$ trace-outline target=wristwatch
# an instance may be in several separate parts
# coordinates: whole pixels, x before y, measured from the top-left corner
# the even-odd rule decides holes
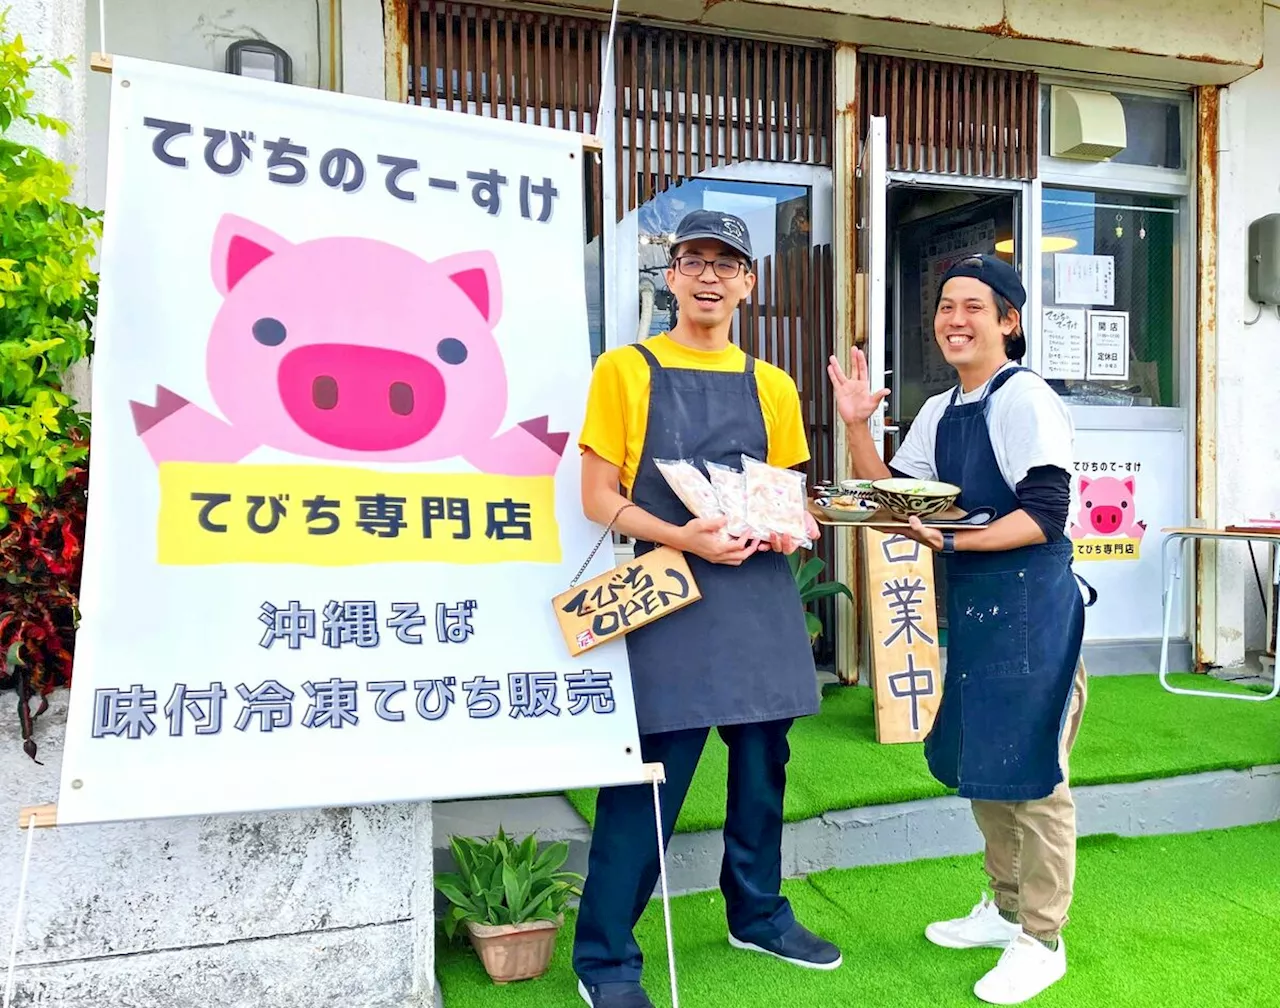
[[[943,544],[941,552],[945,554],[951,554],[955,552],[955,532],[946,531],[942,533]]]

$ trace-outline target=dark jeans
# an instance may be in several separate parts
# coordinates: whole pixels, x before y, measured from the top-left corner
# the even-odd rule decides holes
[[[788,719],[718,728],[729,752],[724,851],[720,879],[730,932],[739,939],[759,942],[785,933],[795,920],[788,901],[780,895],[782,814],[789,748],[787,735],[793,721]],[[587,984],[640,980],[643,956],[632,932],[653,892],[660,873],[651,784],[600,789],[587,875],[577,920],[573,959],[575,972]],[[664,846],[669,841],[708,735],[706,728],[641,736],[643,761],[664,763],[667,781],[660,786]]]

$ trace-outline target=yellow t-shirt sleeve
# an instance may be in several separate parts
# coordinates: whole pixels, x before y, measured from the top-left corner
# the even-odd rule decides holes
[[[614,356],[607,353],[597,359],[589,389],[584,421],[579,438],[579,449],[589,449],[609,463],[622,467],[626,458],[626,413],[620,372]]]
[[[785,372],[779,369],[772,368],[760,376],[766,379],[767,395],[770,404],[766,408],[766,418],[769,443],[769,464],[782,468],[791,468],[809,461],[810,455],[798,392],[794,380]]]

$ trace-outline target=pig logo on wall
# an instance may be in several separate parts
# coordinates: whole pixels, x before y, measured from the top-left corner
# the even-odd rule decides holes
[[[507,406],[507,378],[494,330],[502,313],[502,292],[497,260],[489,251],[464,252],[430,262],[394,245],[366,238],[332,237],[294,243],[247,219],[224,214],[212,241],[212,279],[223,300],[208,336],[205,367],[211,393],[225,420],[215,417],[168,388],[157,386],[154,406],[131,400],[135,428],[155,462],[236,463],[262,445],[317,459],[414,463],[461,458],[483,473],[513,476],[554,475],[569,435],[551,431],[547,415],[527,420],[500,432]]]
[[[1146,532],[1146,523],[1137,519],[1135,503],[1135,480],[1132,476],[1121,479],[1109,476],[1092,479],[1082,476],[1079,480],[1079,508],[1069,536],[1076,542],[1077,559],[1097,559],[1101,558],[1136,559],[1138,545]],[[1088,540],[1103,540],[1099,543],[1084,543]]]

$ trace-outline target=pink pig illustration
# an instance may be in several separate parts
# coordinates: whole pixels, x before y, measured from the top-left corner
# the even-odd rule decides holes
[[[1077,520],[1071,531],[1071,539],[1078,539],[1094,536],[1142,539],[1146,529],[1146,522],[1134,521],[1134,502],[1135,480],[1131,477],[1120,480],[1114,477],[1103,477],[1092,480],[1081,476],[1079,485],[1080,505]]]
[[[237,462],[261,445],[320,459],[420,462],[460,457],[484,473],[518,476],[554,474],[569,434],[550,431],[548,416],[527,420],[499,433],[508,402],[504,363],[493,331],[503,307],[496,257],[486,251],[465,252],[429,262],[397,246],[361,237],[333,237],[293,243],[251,221],[225,214],[218,225],[212,244],[212,278],[223,299],[207,341],[206,372],[213,398],[226,420],[213,416],[167,388],[157,386],[154,406],[131,400],[135,427],[154,461]]]

